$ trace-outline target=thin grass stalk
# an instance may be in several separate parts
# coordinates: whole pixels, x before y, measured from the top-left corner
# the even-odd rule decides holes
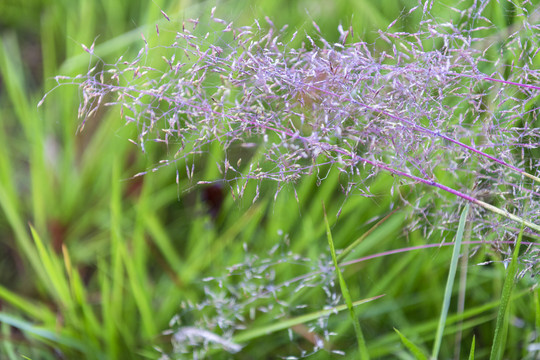
[[[403,344],[407,347],[417,360],[428,360],[428,358],[419,347],[402,334],[400,331],[394,328],[394,330],[399,336]]]
[[[466,226],[465,235],[465,241],[462,242],[463,246],[463,254],[461,258],[460,265],[460,271],[459,288],[457,304],[457,314],[462,314],[465,310],[465,300],[467,288],[467,282],[468,266],[470,243],[471,234],[472,222],[469,221]],[[462,341],[463,337],[463,332],[461,328],[457,333],[455,339],[455,350],[454,359],[459,360],[460,358]]]
[[[335,251],[330,228],[326,213],[326,210],[323,202],[323,211],[326,228],[327,237],[336,274],[339,280],[341,291],[344,299],[347,305],[354,329],[356,334],[359,354],[359,358],[365,360],[370,359],[369,354],[359,320],[355,312],[352,300],[347,286],[342,273],[341,272]]]
[[[475,336],[473,336],[472,342],[468,359],[470,360],[474,360],[475,356],[474,358],[475,348]]]
[[[453,286],[461,249],[461,245],[463,237],[466,222],[469,211],[469,205],[467,204],[463,210],[461,216],[454,244],[453,252],[449,270],[441,312],[432,353],[431,358],[436,360],[438,357],[442,340],[452,293]]]
[[[504,282],[497,318],[495,332],[493,340],[493,343],[490,355],[490,360],[498,360],[502,358],[504,350],[506,328],[508,321],[508,307],[511,301],[512,293],[518,270],[518,259],[524,228],[523,224],[516,241],[512,256]]]

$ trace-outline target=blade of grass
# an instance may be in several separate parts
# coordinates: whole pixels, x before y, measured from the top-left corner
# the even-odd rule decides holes
[[[297,325],[309,322],[330,314],[340,312],[348,308],[347,303],[330,309],[326,309],[289,319],[270,325],[244,331],[233,337],[232,342],[239,343],[246,342],[255,338],[273,333],[279,331],[284,330]],[[357,301],[351,304],[354,307],[377,299],[385,295],[377,296]]]
[[[348,308],[357,338],[358,345],[359,351],[359,355],[361,359],[369,359],[369,355],[363,334],[361,328],[359,321],[355,313],[353,305],[349,291],[340,269],[339,270],[339,266],[335,251],[329,224],[327,217],[326,210],[323,203],[323,210],[324,218],[326,226],[327,237],[333,261],[337,276],[339,280],[341,291]]]
[[[2,343],[3,352],[2,353],[6,355],[10,360],[14,360],[18,358],[16,354],[15,355],[15,350],[13,345],[13,341],[11,339],[11,329],[9,325],[5,323],[2,323],[0,327],[1,331],[2,339],[1,343]]]
[[[45,305],[41,303],[33,301],[30,301],[10,290],[0,285],[0,301],[2,301],[4,305],[8,304],[21,310],[27,315],[36,321],[38,321],[49,324],[54,324],[56,321],[56,315]]]
[[[176,271],[182,271],[183,263],[179,255],[173,246],[170,237],[157,218],[155,214],[150,214],[145,220],[145,224],[150,236],[152,241],[160,251],[171,267]],[[182,276],[183,279],[183,273]]]
[[[87,348],[91,344],[98,346],[98,341],[96,337],[100,330],[98,321],[95,317],[90,305],[85,300],[85,296],[81,279],[76,272],[72,271],[71,264],[67,251],[64,246],[64,263],[67,273],[63,270],[61,259],[44,244],[36,230],[30,225],[31,232],[36,244],[37,249],[43,264],[43,270],[49,280],[50,292],[54,294],[59,302],[65,307],[64,311],[65,321],[71,325],[77,332],[84,332]]]
[[[462,256],[460,264],[459,290],[458,295],[457,313],[459,314],[464,312],[465,308],[465,298],[467,287],[468,264],[471,233],[472,229],[472,222],[468,222],[465,233],[465,239],[463,252],[464,256]],[[455,341],[455,345],[454,358],[459,359],[460,358],[462,338],[462,331],[459,331],[456,335]]]
[[[47,275],[48,283],[51,287],[51,293],[55,294],[58,300],[65,306],[71,307],[72,301],[66,276],[58,259],[45,245],[41,239],[41,238],[32,225],[29,226],[38,251],[39,257],[41,260],[43,268],[42,269]]]
[[[103,333],[107,339],[104,350],[107,354],[107,358],[111,358],[119,352],[119,346],[118,333],[116,330],[115,315],[113,305],[111,300],[112,298],[112,282],[110,278],[110,264],[103,259],[99,259],[98,262],[99,280],[101,297],[103,300],[103,304],[101,308],[101,312],[103,320]]]
[[[472,345],[471,343],[471,348],[469,356],[469,360],[474,360],[475,341],[475,337],[473,335]]]
[[[46,328],[39,327],[29,322],[5,313],[0,312],[0,322],[8,324],[13,327],[18,329],[26,334],[28,334],[48,340],[58,344],[62,344],[89,354],[88,348],[86,344],[70,336],[62,334],[57,331],[51,331]]]
[[[145,288],[144,278],[140,275],[142,271],[137,271],[135,262],[131,256],[129,256],[126,250],[122,248],[122,256],[127,275],[131,288],[132,293],[139,313],[141,317],[142,328],[144,331],[146,337],[150,339],[150,338],[158,333],[156,329],[155,318],[152,313],[152,308],[150,295],[152,294]]]
[[[508,306],[510,301],[515,280],[518,269],[518,265],[517,260],[524,230],[524,225],[523,223],[516,242],[511,261],[508,267],[507,274],[504,281],[502,296],[497,317],[492,349],[491,350],[490,359],[495,360],[502,358],[504,347],[505,339],[504,339],[506,331],[504,331],[507,320],[507,316]]]
[[[401,339],[402,343],[408,348],[415,357],[418,360],[426,360],[428,359],[426,355],[424,354],[420,348],[408,339],[398,330],[394,328],[395,332],[398,334]]]
[[[86,289],[77,269],[73,268],[70,256],[67,248],[65,244],[62,244],[62,252],[64,259],[64,263],[72,296],[72,300],[75,305],[74,310],[74,317],[81,321],[83,327],[86,334],[86,340],[88,345],[91,343],[97,347],[99,347],[99,342],[97,339],[101,333],[101,326],[97,318],[94,313],[92,304],[87,301]]]
[[[540,290],[538,287],[534,292],[534,298],[535,318],[536,338],[536,342],[540,342]]]
[[[29,160],[32,197],[33,223],[41,231],[45,229],[46,209],[48,191],[43,190],[48,188],[48,182],[49,178],[45,169],[43,159],[45,159],[43,141],[44,139],[43,122],[38,119],[32,105],[32,101],[28,95],[28,90],[25,85],[26,81],[23,65],[24,62],[19,48],[17,36],[14,32],[0,38],[0,71],[6,91],[7,96],[13,106],[14,113],[23,129],[29,144],[30,162]]]
[[[434,344],[432,354],[432,359],[437,359],[438,357],[443,335],[449,307],[453,284],[454,282],[458,264],[461,246],[465,225],[469,210],[469,204],[467,204],[462,212],[454,245],[454,249],[450,265],[450,268],[447,280],[441,314],[438,325]]]
[[[400,208],[396,208],[383,218],[380,220],[373,226],[367,231],[358,238],[344,250],[343,251],[337,258],[338,262],[340,262],[362,242],[366,238],[372,233],[387,220],[395,213],[399,210],[403,210]]]
[[[135,331],[128,326],[130,320],[125,317],[128,308],[131,304],[128,297],[125,296],[125,291],[127,279],[127,273],[122,260],[122,254],[125,250],[125,239],[122,227],[123,205],[121,200],[122,194],[120,169],[121,167],[120,163],[121,159],[119,155],[114,157],[111,178],[111,197],[110,201],[111,241],[110,251],[111,255],[110,264],[112,273],[111,300],[111,308],[119,338],[125,344],[133,344],[133,339]],[[113,355],[118,358],[122,352],[116,344],[109,348],[120,352]]]

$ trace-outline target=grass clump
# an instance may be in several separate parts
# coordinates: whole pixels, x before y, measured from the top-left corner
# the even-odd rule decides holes
[[[1,124],[9,135],[20,125],[31,148],[27,159],[10,158],[21,146],[0,131],[1,166],[0,197],[7,237],[3,246],[17,255],[19,270],[31,280],[23,287],[15,274],[0,291],[3,350],[7,356],[111,358],[133,357],[158,358],[326,358],[330,356],[384,358],[426,358],[425,349],[433,346],[433,357],[458,358],[462,348],[470,349],[470,357],[504,356],[534,359],[538,320],[529,291],[537,298],[537,243],[540,236],[538,96],[538,5],[477,1],[446,4],[429,1],[405,5],[392,14],[371,5],[375,27],[343,21],[333,24],[335,35],[314,7],[309,20],[286,26],[276,14],[247,15],[231,5],[176,15],[175,7],[155,4],[138,14],[141,23],[153,24],[130,32],[122,30],[113,5],[87,9],[116,20],[118,37],[101,41],[95,16],[89,18],[79,37],[85,45],[66,49],[70,56],[59,70],[49,58],[46,77],[61,73],[35,113],[36,96],[28,97],[13,37],[2,36],[0,67],[11,121]],[[457,210],[470,207],[464,253],[451,240],[462,237],[464,222]],[[504,270],[518,233],[523,250],[515,252],[503,286]],[[458,287],[454,276],[459,255],[467,271]],[[115,54],[123,45],[140,44],[134,51]],[[80,86],[80,100],[75,98],[67,84]],[[79,103],[80,125],[70,118]],[[82,49],[90,68],[81,73]],[[60,130],[50,125],[55,116],[60,117]],[[456,296],[460,305],[456,312],[451,309]],[[515,292],[507,290],[517,277]],[[501,291],[504,300],[496,316]],[[40,124],[38,113],[49,120]],[[18,199],[27,191],[30,200]]]

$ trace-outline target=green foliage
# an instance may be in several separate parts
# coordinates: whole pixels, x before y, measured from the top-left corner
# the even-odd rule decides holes
[[[380,175],[370,183],[372,197],[344,196],[340,189],[347,182],[334,167],[284,188],[274,200],[276,186],[264,182],[247,184],[244,199],[233,199],[226,187],[219,214],[214,219],[208,212],[208,203],[202,200],[203,186],[196,186],[196,180],[210,176],[219,177],[214,165],[226,156],[219,147],[136,179],[131,176],[154,167],[169,151],[156,143],[143,155],[126,139],[136,137],[137,129],[123,126],[118,109],[99,106],[80,132],[77,110],[80,101],[76,87],[58,87],[37,110],[41,97],[55,86],[54,75],[74,76],[95,65],[81,46],[95,44],[95,53],[107,62],[139,50],[142,32],[152,46],[158,44],[155,27],[158,23],[161,37],[173,38],[184,20],[209,11],[215,4],[165,1],[23,1],[24,12],[12,0],[0,4],[0,115],[0,359],[88,358],[92,359],[153,358],[175,353],[171,342],[177,330],[170,320],[179,313],[179,328],[191,326],[212,314],[208,306],[199,314],[180,305],[208,301],[209,278],[223,280],[224,302],[233,298],[246,309],[241,326],[229,339],[243,348],[233,356],[219,346],[210,350],[211,359],[244,359],[295,356],[313,352],[315,338],[323,340],[323,346],[311,358],[326,359],[332,352],[351,359],[357,356],[357,344],[366,341],[360,351],[374,358],[407,358],[415,346],[393,328],[398,328],[418,343],[440,342],[440,358],[451,358],[455,352],[452,335],[461,333],[465,348],[474,335],[469,358],[489,357],[491,344],[497,357],[534,359],[539,353],[527,352],[526,343],[540,328],[539,290],[529,291],[538,279],[516,278],[518,244],[505,276],[503,249],[478,246],[471,255],[469,267],[465,292],[466,307],[461,313],[450,309],[445,321],[444,338],[436,337],[442,303],[447,304],[456,293],[445,288],[449,262],[457,257],[444,242],[455,237],[456,228],[426,237],[420,230],[408,231],[411,223],[425,220],[408,205],[411,186],[395,187],[391,176]],[[383,3],[344,1],[284,1],[232,2],[221,3],[217,11],[238,23],[252,23],[253,18],[271,17],[278,27],[287,24],[300,32],[313,30],[304,9],[319,23],[322,32],[338,38],[337,25],[355,25],[357,39],[375,42],[378,37],[376,30],[388,26],[404,8],[415,6],[416,2]],[[261,278],[276,288],[276,297],[253,297],[242,281],[243,274],[234,273],[234,265],[260,264],[264,259],[275,259]],[[519,24],[518,15],[492,1],[487,8],[500,32],[485,35],[501,36]],[[192,180],[180,175],[194,162],[204,165],[196,170]],[[452,2],[435,3],[433,12],[443,17]],[[332,282],[332,260],[338,275],[341,292]],[[314,286],[310,279],[329,280],[328,287]],[[411,23],[396,23],[405,30],[421,19],[411,18]],[[495,61],[500,52],[489,48],[486,53]],[[333,297],[341,293],[345,302],[331,303]],[[518,241],[534,241],[521,231]],[[215,333],[221,338],[231,335],[216,328]],[[238,148],[242,156],[259,156]],[[261,195],[256,203],[250,202],[258,190]],[[161,15],[162,8],[173,21],[169,22]],[[521,326],[514,326],[509,319],[519,319]],[[326,203],[328,214],[324,213],[320,203]],[[520,59],[503,58],[507,64]],[[328,241],[334,249],[328,256]],[[538,55],[530,66],[538,66]],[[531,112],[537,105],[531,100]],[[429,197],[429,190],[419,195]]]

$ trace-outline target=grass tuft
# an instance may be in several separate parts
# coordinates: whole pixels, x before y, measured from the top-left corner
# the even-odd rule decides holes
[[[540,233],[539,151],[540,5],[533,2],[483,1],[397,3],[340,0],[297,3],[288,0],[224,1],[215,9],[210,2],[124,1],[57,1],[45,6],[8,0],[0,5],[0,358],[69,359],[158,358],[162,359],[269,359],[386,358],[423,356],[423,345],[432,343],[438,358],[458,358],[473,337],[469,358],[538,358],[540,315],[538,280]],[[449,307],[456,261],[461,248],[463,259],[457,312]],[[466,207],[469,214],[465,247],[445,241],[460,231]]]

